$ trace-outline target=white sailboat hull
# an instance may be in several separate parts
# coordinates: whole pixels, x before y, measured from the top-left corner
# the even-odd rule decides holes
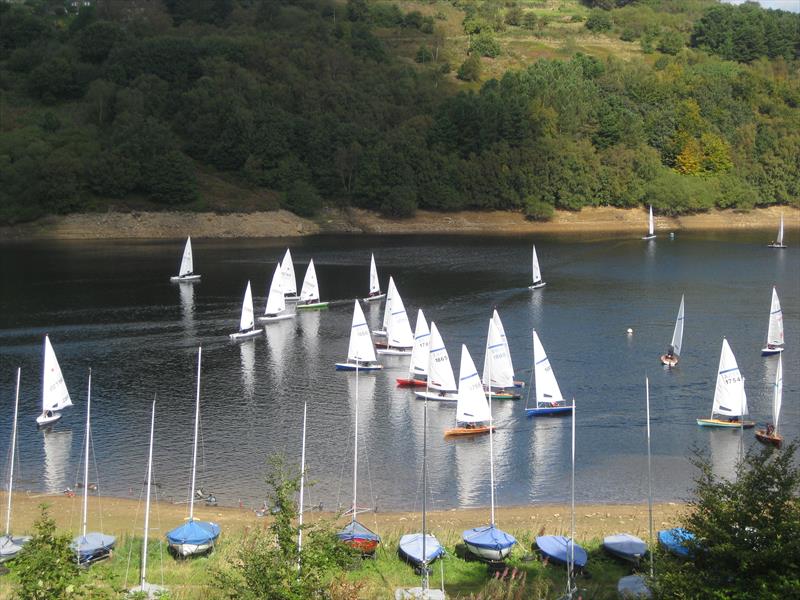
[[[259,328],[243,332],[238,332],[230,334],[229,337],[232,341],[239,341],[252,338],[261,335],[264,329]]]
[[[761,352],[763,356],[778,354],[784,351],[784,347],[770,347],[768,346],[761,349]]]
[[[201,279],[201,274],[192,274],[194,275],[178,276],[171,276],[170,279],[171,282],[195,282]]]
[[[385,298],[387,294],[381,293],[383,294],[379,294],[362,298],[363,301],[368,302],[381,300]]]
[[[266,315],[258,317],[258,321],[263,323],[264,322],[272,322],[289,319],[295,317],[295,313],[283,313],[285,314],[270,315]]]
[[[372,335],[378,337],[386,337],[386,335],[387,335],[385,330],[372,330]]]
[[[419,399],[426,400],[436,401],[457,402],[458,398],[457,392],[448,392],[432,390],[430,391],[415,391],[415,397]]]
[[[291,294],[287,295],[284,295],[284,300],[288,302],[295,302],[299,300],[299,296],[295,294]]]
[[[53,413],[49,415],[44,414],[37,416],[36,421],[38,426],[41,427],[51,424],[57,421],[62,417],[62,413]]]
[[[646,235],[641,238],[643,240],[648,240],[655,239],[657,235],[653,234],[651,235]]]
[[[535,289],[539,289],[546,286],[546,282],[542,281],[540,281],[536,283],[528,287],[532,290]]]
[[[404,349],[398,348],[380,348],[376,350],[377,354],[392,356],[409,356],[413,353],[411,348]]]
[[[209,542],[200,544],[194,544],[184,543],[176,544],[170,543],[169,547],[172,552],[178,556],[183,557],[195,556],[209,552],[214,548],[214,542],[213,540]]]
[[[497,550],[498,549],[492,549],[476,546],[468,542],[464,542],[470,552],[476,556],[485,560],[494,562],[501,561],[509,555],[513,547],[511,546]]]

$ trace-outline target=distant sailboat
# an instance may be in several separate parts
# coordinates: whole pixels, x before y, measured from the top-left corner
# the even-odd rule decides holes
[[[532,284],[528,289],[537,289],[545,286],[546,282],[542,281],[541,272],[537,255],[536,250],[534,244],[532,252]]]
[[[456,412],[456,427],[446,430],[445,437],[472,435],[490,433],[494,428],[491,424],[491,412],[481,381],[466,345],[462,345],[462,349]]]
[[[191,238],[187,236],[187,240],[184,249],[178,275],[170,277],[170,281],[175,282],[188,282],[199,281],[202,275],[193,273],[193,258],[191,242]]]
[[[35,419],[40,427],[53,423],[62,417],[60,411],[73,405],[70,398],[61,370],[48,336],[46,334],[44,344],[43,389],[42,394],[42,414]]]
[[[414,336],[411,329],[407,313],[402,299],[396,287],[394,287],[391,303],[387,302],[386,306],[391,308],[388,321],[386,325],[386,346],[377,350],[377,354],[400,356],[410,356],[412,352],[412,348],[414,344]]]
[[[767,245],[768,247],[780,249],[784,249],[788,247],[783,243],[784,233],[784,223],[783,214],[781,214],[780,222],[777,236],[776,240]]]
[[[371,256],[370,268],[369,291],[368,296],[364,298],[364,301],[372,301],[379,300],[387,296],[380,291],[380,286],[374,255],[373,253]]]
[[[650,205],[649,208],[648,231],[647,235],[642,237],[643,240],[648,240],[656,238],[653,213],[652,205]]]
[[[296,277],[292,257],[289,249],[287,249],[281,264],[282,281],[281,284],[282,289],[287,300],[293,301],[298,299],[297,290]]]
[[[430,335],[430,330],[421,309],[418,309],[418,312],[414,335],[414,343],[410,357],[409,368],[409,373],[407,378],[399,378],[396,380],[399,387],[423,387],[427,385]]]
[[[739,369],[734,355],[725,337],[723,340],[711,416],[707,419],[697,419],[697,425],[706,426],[732,428],[753,428],[754,422],[742,419],[748,414],[747,401],[744,385],[744,379]],[[726,418],[713,418],[716,413]]]
[[[259,317],[259,322],[270,322],[293,318],[295,317],[295,313],[287,309],[286,302],[282,287],[282,282],[283,278],[280,269],[280,264],[278,264],[273,275],[268,293],[264,315]]]
[[[784,348],[784,331],[782,313],[781,307],[775,287],[773,287],[772,294],[768,328],[765,346],[761,351],[764,356],[783,352]]]
[[[382,325],[381,329],[372,331],[372,334],[378,337],[385,337],[387,334],[388,325],[392,311],[392,307],[391,307],[393,299],[397,292],[396,286],[392,277],[390,276],[383,316]]]
[[[239,331],[228,335],[232,341],[237,341],[257,336],[261,334],[263,329],[254,327],[254,315],[252,294],[250,281],[248,281],[243,300],[241,316],[240,320]]]
[[[768,424],[765,429],[760,429],[755,432],[756,439],[761,442],[774,445],[779,448],[783,445],[783,437],[779,432],[779,420],[782,402],[783,381],[782,368],[782,356],[778,356],[775,381],[773,385],[772,423]]]
[[[299,299],[297,306],[297,310],[306,310],[328,308],[329,302],[320,302],[320,292],[313,260],[311,259],[304,278]]]
[[[572,413],[574,401],[571,403],[563,397],[548,358],[535,330],[533,330],[533,352],[535,387],[535,407],[526,407],[526,416],[533,416],[561,414]]]
[[[483,374],[483,384],[487,394],[491,391],[492,398],[505,400],[512,399],[519,399],[521,395],[518,384],[514,379],[514,369],[504,328],[498,312],[494,309],[490,327],[488,331]],[[491,381],[487,378],[491,372]],[[489,370],[490,360],[492,365]]]
[[[662,364],[669,367],[673,367],[677,365],[682,349],[682,342],[684,327],[684,296],[682,296],[670,346],[665,354],[660,357]]]
[[[384,367],[378,363],[367,323],[362,309],[357,299],[354,304],[354,308],[347,359],[345,363],[335,363],[336,370],[357,371],[370,371],[379,370]]]
[[[440,401],[458,401],[458,390],[453,371],[447,351],[438,329],[433,320],[430,325],[430,342],[427,363],[428,373],[426,391],[415,391],[416,398]]]

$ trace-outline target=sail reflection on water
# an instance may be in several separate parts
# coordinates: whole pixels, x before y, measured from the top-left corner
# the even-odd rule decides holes
[[[72,430],[62,430],[60,431],[43,431],[44,459],[45,472],[44,477],[46,493],[54,494],[63,492],[69,483],[68,473],[72,442]]]

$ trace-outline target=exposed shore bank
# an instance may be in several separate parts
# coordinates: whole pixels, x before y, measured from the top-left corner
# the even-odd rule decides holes
[[[642,209],[624,209],[609,207],[587,207],[578,212],[557,211],[550,222],[527,221],[521,213],[497,211],[465,211],[453,213],[440,213],[420,211],[410,219],[389,219],[362,209],[327,210],[315,220],[304,219],[284,210],[261,212],[223,214],[179,212],[86,213],[46,217],[30,223],[0,227],[0,241],[97,239],[178,239],[191,235],[197,238],[254,238],[295,237],[319,234],[454,234],[519,235],[541,233],[596,233],[643,232],[646,228],[646,212]],[[656,216],[656,231],[662,233],[685,230],[713,230],[776,229],[782,213],[788,230],[800,230],[800,208],[774,206],[745,212],[718,210],[700,214],[677,217]]]

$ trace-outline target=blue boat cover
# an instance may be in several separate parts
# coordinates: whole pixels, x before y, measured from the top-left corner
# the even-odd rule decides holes
[[[476,547],[499,551],[509,548],[517,543],[516,539],[511,535],[497,528],[493,525],[489,525],[463,531],[462,539],[466,542]]]
[[[685,557],[689,557],[689,548],[685,542],[695,539],[695,535],[683,528],[678,527],[666,530],[662,530],[658,532],[658,541],[668,551],[678,556]]]
[[[628,534],[623,533],[604,537],[603,546],[610,552],[624,558],[635,561],[644,556],[647,550],[647,546],[645,542],[638,537]]]
[[[423,560],[422,537],[421,533],[403,535],[400,540],[399,547],[401,554],[408,560],[416,564],[422,564]],[[425,537],[425,545],[426,563],[430,563],[444,554],[444,549],[433,535],[427,534]]]
[[[86,533],[86,536],[76,536],[71,543],[71,548],[77,555],[79,563],[90,561],[105,555],[115,546],[116,537],[97,532]]]
[[[570,562],[573,543],[569,538],[562,536],[537,536],[536,543],[541,552],[550,559],[567,565]],[[578,544],[574,544],[574,564],[579,567],[584,567],[588,560],[587,552]]]
[[[220,527],[217,523],[191,520],[186,523],[168,532],[166,536],[169,542],[173,544],[181,544],[200,545],[212,542],[220,535]]]
[[[371,540],[380,542],[380,536],[370,530],[359,522],[354,520],[347,524],[337,535],[339,539],[345,542],[358,539]]]

